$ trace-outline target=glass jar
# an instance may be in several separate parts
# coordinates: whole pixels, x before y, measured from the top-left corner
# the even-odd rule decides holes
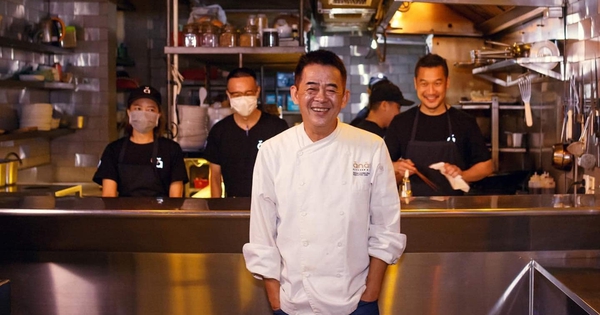
[[[186,24],[184,28],[184,46],[187,47],[198,47],[197,35],[197,31],[195,26],[192,24]]]
[[[240,36],[240,38],[239,45],[243,47],[257,47],[259,46],[257,29],[256,26],[253,26],[249,25],[245,27],[245,31]]]
[[[218,31],[214,26],[210,24],[206,24],[206,28],[203,30],[202,39],[202,47],[217,47],[219,46],[219,42]]]
[[[268,19],[266,15],[264,14],[258,14],[256,20],[257,29],[258,33],[262,35],[264,29],[268,28]]]
[[[237,34],[236,30],[232,25],[228,24],[223,27],[223,31],[220,36],[219,45],[221,47],[236,47],[237,45]]]

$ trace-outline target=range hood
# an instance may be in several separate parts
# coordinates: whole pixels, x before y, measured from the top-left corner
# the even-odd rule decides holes
[[[314,17],[319,30],[324,33],[333,33],[361,31],[365,31],[372,30],[375,24],[376,14],[382,12],[382,0],[313,0],[312,2]]]
[[[390,8],[397,7],[395,11],[386,12],[385,17],[380,24],[387,29],[389,34],[424,34],[470,36],[480,37],[493,35],[537,18],[562,16],[562,2],[558,0],[474,0],[434,0],[425,2],[402,1],[399,6],[392,4]]]

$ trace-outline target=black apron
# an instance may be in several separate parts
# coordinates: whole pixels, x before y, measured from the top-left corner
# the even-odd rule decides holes
[[[463,195],[462,190],[454,190],[446,178],[437,170],[429,168],[430,165],[439,162],[444,162],[456,165],[463,171],[465,167],[465,163],[455,143],[456,139],[452,131],[452,125],[450,120],[450,116],[447,108],[444,116],[446,114],[449,131],[449,136],[446,141],[415,141],[420,111],[418,107],[417,112],[413,124],[410,141],[408,143],[406,151],[405,158],[411,160],[420,172],[437,185],[438,189],[436,192],[417,176],[411,176],[411,188],[413,196],[440,196]]]
[[[160,179],[156,165],[156,158],[158,151],[158,139],[154,139],[153,144],[153,151],[150,163],[142,165],[128,164],[123,164],[125,153],[129,139],[126,139],[123,143],[119,156],[118,165],[119,181],[118,186],[119,196],[131,197],[140,197],[149,196],[153,197],[158,196],[169,196],[168,191],[166,191]]]

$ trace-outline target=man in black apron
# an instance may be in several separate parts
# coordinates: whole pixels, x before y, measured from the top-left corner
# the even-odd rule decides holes
[[[453,189],[447,179],[439,171],[428,168],[432,163],[445,162],[443,172],[452,177],[461,176],[467,183],[477,181],[493,173],[493,166],[490,153],[486,146],[484,138],[474,118],[458,109],[452,108],[445,101],[446,91],[449,86],[448,69],[446,60],[438,55],[428,54],[420,59],[416,64],[414,82],[416,91],[421,104],[395,117],[388,128],[385,138],[394,166],[398,181],[401,181],[406,169],[412,175],[418,170],[437,186],[437,191],[425,183],[420,177],[411,176],[412,190],[413,195],[420,196],[443,195],[463,195],[462,191]]]

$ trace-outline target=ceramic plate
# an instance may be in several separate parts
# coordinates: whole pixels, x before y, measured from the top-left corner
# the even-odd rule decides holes
[[[531,45],[530,53],[530,57],[534,58],[547,57],[556,56],[560,56],[560,52],[557,46],[553,42],[549,41],[544,41],[542,42],[536,42]],[[545,62],[538,65],[548,69],[553,69],[559,63],[555,62]]]

